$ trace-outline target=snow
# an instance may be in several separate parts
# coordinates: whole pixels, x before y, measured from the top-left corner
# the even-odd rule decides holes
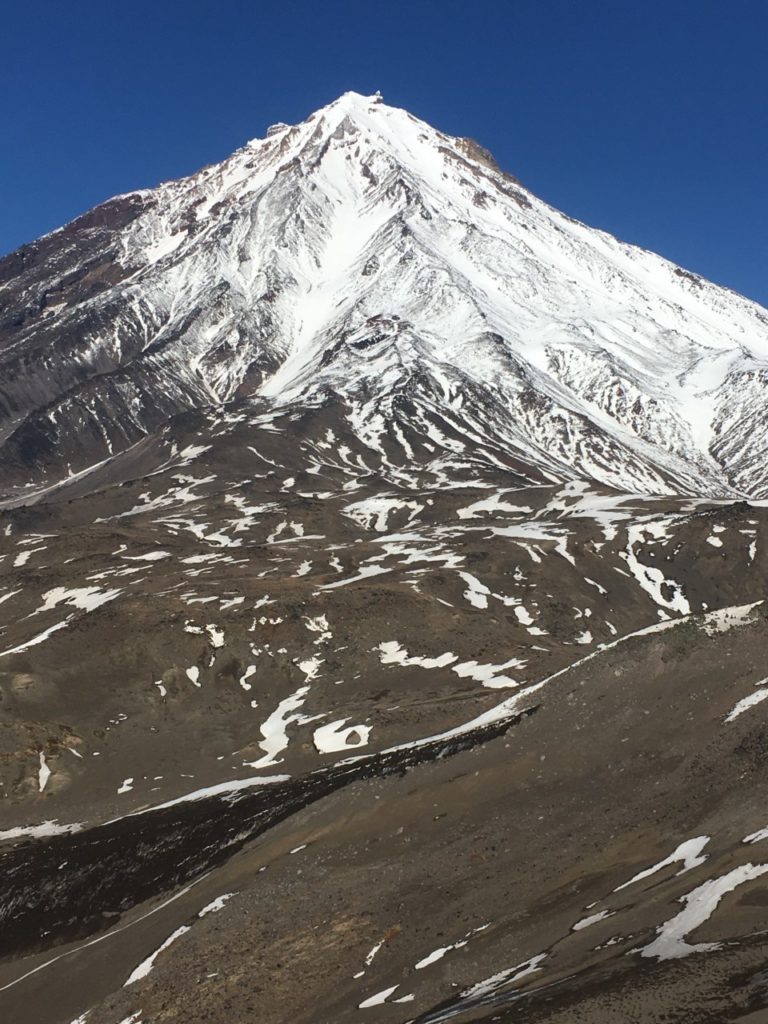
[[[380,653],[380,660],[382,664],[397,664],[405,667],[416,666],[428,669],[445,667],[456,661],[458,656],[450,652],[446,652],[434,658],[414,656],[409,656],[408,652],[396,641],[386,641],[380,643],[377,648]]]
[[[0,830],[0,841],[21,838],[44,838],[56,835],[78,832],[85,826],[81,823],[60,824],[55,820],[47,820],[37,825],[19,826],[4,830]]]
[[[379,992],[360,1003],[358,1007],[360,1009],[364,1009],[380,1005],[386,1002],[389,997],[399,988],[399,985],[395,985]]]
[[[584,577],[585,582],[594,587],[598,590],[600,594],[605,595],[607,594],[607,590],[601,585],[595,581],[587,577]]]
[[[667,261],[562,215],[473,155],[465,144],[380,101],[346,94],[298,125],[253,141],[222,162],[148,192],[143,211],[114,235],[121,263],[136,270],[114,304],[114,289],[92,299],[99,315],[109,308],[110,329],[88,338],[88,359],[96,366],[119,362],[140,395],[131,411],[130,432],[147,432],[159,398],[179,407],[221,405],[234,397],[252,369],[269,370],[257,395],[266,406],[259,427],[272,431],[274,410],[335,393],[351,428],[378,460],[402,458],[412,467],[423,457],[452,486],[444,461],[508,469],[510,458],[539,468],[535,479],[561,484],[577,475],[626,495],[680,493],[729,497],[768,493],[768,470],[761,449],[762,375],[768,356],[768,327],[759,306],[701,279],[695,281]],[[468,502],[457,517],[490,525],[496,517],[528,514],[510,490],[494,485],[488,498]],[[397,492],[364,499],[376,504],[352,510],[381,533],[395,511],[415,518],[420,501]],[[583,511],[601,521],[607,537],[621,518],[623,497],[584,494]],[[210,446],[193,444],[168,462],[183,467],[201,457]],[[108,451],[128,425],[98,419]],[[327,442],[334,465],[354,469],[355,459],[336,442]],[[61,418],[74,365],[48,412],[53,422]],[[220,413],[216,431],[230,429],[244,414]],[[37,371],[31,359],[21,385],[32,395]],[[157,339],[163,343],[163,368],[149,373]],[[393,399],[407,382],[410,408],[406,415]],[[280,467],[283,487],[297,486],[294,467]],[[264,330],[262,295],[271,290],[269,331]],[[573,510],[582,500],[576,491],[557,496]],[[169,501],[189,501],[182,487]],[[223,533],[210,543],[231,543]]]
[[[483,584],[470,573],[463,571],[459,571],[458,575],[467,583],[467,589],[463,595],[467,601],[475,607],[481,609],[488,609],[488,596],[491,592],[488,587]]]
[[[242,779],[236,779],[205,787],[183,795],[160,804],[151,806],[138,811],[132,812],[131,817],[164,809],[183,803],[219,796],[235,797],[241,791],[258,786],[270,785],[290,780],[290,775],[277,775],[275,776],[259,776]]]
[[[649,537],[658,537],[658,529],[665,524],[649,522],[627,527],[627,547],[624,554],[628,567],[640,585],[657,605],[682,615],[690,615],[690,606],[683,594],[680,584],[665,577],[658,567],[645,564],[638,559],[635,552],[635,545],[643,544]],[[667,589],[671,596],[666,597],[663,588]]]
[[[171,557],[171,553],[164,550],[157,550],[138,556],[134,556],[122,555],[121,557],[126,560],[133,561],[137,561],[156,562]]]
[[[115,599],[121,593],[121,589],[106,590],[96,587],[73,588],[69,589],[60,586],[43,593],[43,605],[38,608],[34,614],[42,613],[50,610],[63,603],[73,606],[79,610],[91,611]]]
[[[754,685],[763,688],[756,691],[739,701],[725,718],[725,723],[730,723],[747,710],[768,698],[768,678],[764,678]]]
[[[239,679],[240,686],[247,691],[252,688],[252,684],[248,682],[248,679],[252,677],[256,673],[257,669],[256,665],[253,664],[246,667],[245,671]]]
[[[730,606],[707,613],[704,617],[703,627],[705,632],[712,635],[729,631],[734,628],[745,626],[752,620],[754,609],[761,605],[763,601],[758,601],[750,604],[739,606]]]
[[[371,727],[364,725],[355,725],[344,728],[348,719],[343,718],[317,728],[313,734],[313,742],[316,749],[321,754],[341,751],[366,746],[370,735]]]
[[[525,522],[502,527],[491,527],[492,535],[510,538],[522,542],[529,542],[534,541],[551,543],[554,550],[572,565],[576,565],[574,558],[569,552],[567,546],[568,532],[558,527],[546,527],[535,522]]]
[[[481,664],[475,661],[460,662],[456,664],[458,656],[449,651],[435,657],[412,656],[396,641],[384,641],[376,649],[379,653],[380,662],[385,665],[396,664],[405,667],[417,667],[425,669],[433,669],[451,667],[452,672],[462,678],[471,678],[490,688],[515,687],[519,685],[517,681],[499,673],[510,667],[521,667],[526,663],[514,657],[502,664]]]
[[[613,916],[614,912],[612,911],[600,911],[581,919],[572,926],[572,931],[580,931],[609,917]]]
[[[526,663],[517,658],[513,657],[506,662],[498,665],[492,664],[480,664],[475,661],[463,662],[452,666],[451,671],[461,678],[469,678],[482,683],[484,687],[495,689],[502,688],[513,688],[519,685],[517,681],[506,675],[501,674],[506,668],[521,667]]]
[[[399,509],[410,509],[409,522],[425,507],[418,502],[383,496],[379,496],[359,501],[349,505],[343,510],[344,514],[366,529],[373,529],[379,532],[386,532],[388,525],[388,518],[392,511]]]
[[[374,945],[365,958],[365,962],[366,966],[370,966],[372,963],[376,955],[380,950],[383,946],[385,940],[382,939],[381,941]]]
[[[151,971],[159,954],[169,947],[183,935],[190,931],[190,926],[184,925],[178,928],[148,957],[137,966],[132,972],[122,987],[126,987],[146,977]]]
[[[39,761],[38,784],[39,792],[43,792],[51,775],[51,771],[47,764],[46,758],[44,752],[39,752]]]
[[[329,637],[332,635],[329,630],[329,625],[326,616],[324,614],[314,617],[305,617],[306,626],[309,631],[322,634]]]
[[[320,589],[325,591],[339,588],[368,578],[386,573],[392,570],[386,567],[375,565],[360,566],[358,573],[352,577],[321,586]]]
[[[421,970],[442,959],[448,953],[456,949],[462,948],[467,945],[469,940],[466,938],[446,946],[437,948],[425,957],[418,961],[414,966],[414,970]]]
[[[687,943],[686,936],[708,920],[716,909],[723,897],[740,886],[768,872],[768,864],[756,865],[749,863],[736,868],[717,878],[705,882],[681,898],[684,907],[677,915],[666,922],[658,929],[656,938],[640,950],[641,956],[661,961],[686,957],[692,954],[717,950],[723,945],[718,942]]]
[[[659,862],[635,875],[626,882],[616,888],[614,892],[620,891],[640,881],[657,873],[665,867],[677,863],[682,863],[682,868],[675,874],[680,875],[698,866],[706,861],[707,856],[700,853],[711,839],[707,836],[700,836],[683,842],[668,856]]]
[[[461,520],[481,518],[481,513],[486,512],[491,513],[495,512],[512,513],[522,516],[532,514],[531,506],[517,505],[502,500],[502,495],[506,492],[499,492],[492,496],[480,500],[457,510],[457,515]]]
[[[318,677],[321,663],[323,665],[323,660],[316,656],[297,662],[297,667],[305,675],[307,683]]]
[[[442,947],[437,949],[421,960],[414,965],[415,970],[419,970],[427,967],[441,959],[449,950],[452,947]]]
[[[178,234],[168,237],[159,239],[156,243],[146,248],[145,253],[146,258],[149,263],[155,263],[175,251],[184,240],[182,234]]]
[[[250,767],[261,768],[281,763],[276,756],[288,747],[289,741],[287,730],[288,724],[295,723],[302,724],[313,719],[296,712],[304,703],[310,687],[306,685],[299,688],[292,694],[280,701],[275,709],[265,721],[261,724],[260,729],[263,739],[259,742],[259,747],[265,752],[263,757],[254,762],[245,762]]]
[[[461,992],[462,998],[467,999],[481,998],[493,992],[503,985],[510,985],[541,970],[540,964],[545,959],[547,954],[538,954],[528,960],[499,972]]]
[[[206,630],[210,643],[213,648],[220,648],[224,646],[225,639],[223,630],[218,629],[214,624],[206,624]]]
[[[204,917],[211,913],[216,913],[222,910],[228,901],[236,895],[236,893],[226,893],[217,897],[212,901],[207,904],[199,911],[198,916],[200,918]]]

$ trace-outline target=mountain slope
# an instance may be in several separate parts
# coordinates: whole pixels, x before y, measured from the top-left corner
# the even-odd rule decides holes
[[[376,98],[347,94],[297,127],[280,125],[224,162],[181,181],[118,198],[2,261],[0,275],[0,1018],[20,1024],[297,1024],[531,1021],[752,1024],[768,1011],[764,966],[768,950],[766,575],[768,568],[764,392],[767,316],[756,305],[553,211],[500,171],[475,143],[447,137]]]
[[[182,411],[247,396],[261,408],[339,400],[354,423],[372,423],[395,444],[403,422],[396,409],[404,401],[434,448],[459,454],[481,434],[510,456],[540,469],[547,479],[590,478],[626,491],[763,496],[768,486],[763,395],[768,373],[768,315],[759,306],[552,210],[496,168],[490,156],[468,140],[451,138],[378,99],[349,93],[296,127],[276,126],[225,161],[183,180],[116,199],[0,263],[0,358],[5,478],[24,485],[54,478],[63,452],[73,472],[120,452]],[[407,464],[412,454],[402,447],[392,457]]]

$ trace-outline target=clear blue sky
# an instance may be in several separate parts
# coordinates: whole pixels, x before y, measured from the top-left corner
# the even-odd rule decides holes
[[[382,0],[372,3],[337,0],[153,0],[9,0],[3,11],[0,75],[0,253],[9,251],[117,193],[175,178],[222,158],[275,121],[296,122],[348,89],[369,93],[380,89],[387,103],[404,107],[448,133],[474,136],[538,195],[571,215],[644,246],[768,305],[768,0]]]

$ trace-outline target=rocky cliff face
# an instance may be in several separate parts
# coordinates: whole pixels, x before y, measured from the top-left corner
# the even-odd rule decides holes
[[[551,210],[501,171],[477,144],[447,137],[375,98],[348,94],[295,128],[280,125],[224,162],[185,180],[116,199],[0,264],[2,416],[0,558],[0,1011],[18,1024],[314,1024],[499,1021],[751,1021],[766,1010],[766,608],[765,313],[753,304]]]

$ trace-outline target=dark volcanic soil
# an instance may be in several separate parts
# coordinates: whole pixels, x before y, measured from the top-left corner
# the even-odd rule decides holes
[[[763,931],[768,930],[768,890],[761,874],[738,881],[680,941],[686,955],[662,960],[641,953],[660,934],[673,934],[685,895],[766,856],[744,838],[764,828],[768,729],[759,703],[724,721],[764,675],[767,623],[761,607],[662,620],[645,590],[621,571],[628,535],[607,541],[595,521],[558,517],[528,551],[477,558],[488,525],[441,533],[450,505],[403,542],[343,529],[322,541],[352,578],[373,551],[389,551],[390,577],[322,592],[332,572],[317,575],[318,540],[250,546],[246,562],[226,562],[228,590],[247,597],[238,606],[182,610],[184,594],[221,590],[219,559],[195,561],[195,546],[143,516],[62,530],[63,522],[82,516],[81,502],[13,512],[10,552],[37,546],[45,563],[26,585],[30,607],[57,588],[91,581],[83,562],[102,565],[101,587],[152,584],[152,603],[126,592],[93,610],[53,606],[73,618],[44,641],[5,657],[5,733],[27,742],[6,754],[7,827],[45,820],[86,822],[81,831],[40,839],[8,838],[3,845],[1,1002],[13,1022],[67,1024],[88,1010],[87,1022],[293,1022],[493,1020],[745,1020],[763,1005]],[[760,600],[759,581],[738,570],[762,524],[762,511],[747,506],[705,514],[654,510],[653,521],[667,524],[644,554],[692,593],[712,593],[722,605]],[[331,707],[327,717],[287,725],[287,746],[261,771],[218,758],[227,745],[260,754],[258,723],[304,681],[309,717]],[[324,755],[311,740],[323,720],[350,716],[372,728],[367,746]],[[290,779],[126,815],[236,778],[287,775]],[[450,671],[454,664],[503,665],[526,652],[525,679],[510,681],[511,668],[485,673],[492,686]],[[259,645],[261,609],[275,622],[269,668],[243,676]],[[456,653],[447,664],[399,664],[376,646],[396,638],[409,659]],[[570,613],[547,592],[578,573],[583,597]],[[290,568],[312,560],[311,573],[260,577],[276,550]],[[39,613],[39,625],[19,616],[10,643],[51,628],[51,613]],[[407,585],[413,552],[433,558],[437,547],[443,562]],[[685,551],[708,549],[703,534],[733,545],[707,565]],[[680,845],[701,837],[700,857],[664,863]],[[125,986],[134,969],[174,935],[144,975]],[[320,526],[304,504],[305,536],[330,530],[328,514]],[[529,607],[541,633],[532,637],[525,619],[504,609]],[[457,736],[411,745],[484,715]],[[487,582],[488,595],[444,564],[460,558],[458,571]],[[493,597],[521,583],[519,605]],[[36,743],[51,773],[41,792]],[[35,714],[59,705],[54,729]],[[618,891],[633,876],[661,862],[659,869]],[[142,553],[171,550],[167,557],[142,561]],[[586,619],[591,641],[573,640]],[[272,603],[253,610],[266,586]],[[316,675],[296,664],[316,657]],[[207,573],[175,580],[213,562]],[[185,670],[199,666],[198,688]],[[376,755],[399,741],[405,749]]]

